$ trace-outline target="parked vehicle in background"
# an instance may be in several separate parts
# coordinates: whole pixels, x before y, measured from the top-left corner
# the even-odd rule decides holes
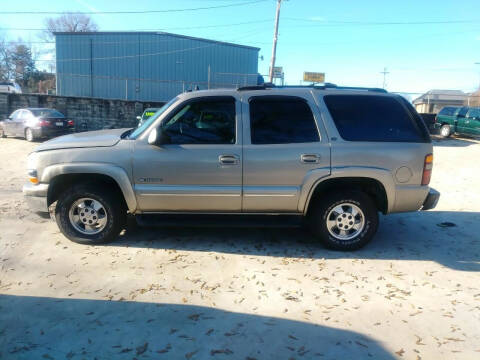
[[[28,158],[29,182],[23,189],[28,204],[35,211],[52,212],[62,233],[73,242],[93,244],[114,240],[124,227],[127,211],[135,216],[139,224],[150,224],[164,214],[214,214],[213,221],[218,221],[218,216],[244,215],[243,220],[260,215],[262,225],[272,214],[276,224],[282,225],[293,219],[300,224],[305,220],[313,232],[326,246],[339,250],[355,250],[367,244],[376,233],[379,221],[378,213],[391,213],[432,209],[439,199],[439,193],[429,187],[433,160],[432,145],[428,131],[413,107],[403,98],[380,89],[341,88],[330,85],[321,87],[288,87],[254,86],[231,90],[212,90],[184,93],[171,100],[139,128],[106,130],[76,134],[52,140],[41,145]]]
[[[436,114],[424,113],[419,113],[419,114],[423,121],[425,125],[426,125],[430,132],[432,134],[436,133],[438,130],[435,125],[436,118]]]
[[[137,116],[138,123],[137,127],[140,127],[143,123],[157,112],[160,108],[147,108],[143,113],[141,116]]]
[[[64,115],[55,109],[43,108],[26,108],[16,110],[5,120],[0,122],[0,137],[10,136],[23,137],[28,141],[33,141],[40,138],[53,137],[70,133],[74,131],[74,121],[66,119]]]
[[[480,135],[480,107],[444,107],[437,116],[435,122],[435,126],[440,129],[440,133],[443,137],[447,137],[452,134],[467,135],[473,136]]]
[[[0,92],[3,93],[16,93],[21,94],[22,92],[21,88],[16,82],[12,81],[0,81]]]

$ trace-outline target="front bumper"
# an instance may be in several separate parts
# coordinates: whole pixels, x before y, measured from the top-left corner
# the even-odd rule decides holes
[[[26,202],[32,211],[37,212],[48,212],[47,196],[48,190],[48,184],[38,184],[36,185],[27,183],[23,187],[23,194]]]
[[[422,210],[429,210],[435,208],[438,202],[440,197],[440,193],[434,189],[432,188],[431,188],[425,200],[421,209]]]

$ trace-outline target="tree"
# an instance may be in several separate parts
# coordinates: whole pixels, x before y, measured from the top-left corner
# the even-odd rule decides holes
[[[44,22],[45,26],[45,30],[39,34],[40,38],[47,41],[52,42],[55,40],[54,32],[94,32],[98,31],[98,25],[88,16],[81,13],[66,13],[56,18],[46,18]],[[39,53],[50,55],[52,59],[50,65],[51,71],[53,72],[55,68],[55,50],[54,46],[45,46]]]
[[[54,32],[94,32],[98,31],[98,27],[96,23],[88,16],[84,14],[80,13],[66,13],[56,18],[49,18],[45,19],[45,30],[42,37],[47,40],[54,40]]]
[[[13,78],[18,82],[25,85],[31,77],[35,74],[36,70],[35,62],[32,56],[32,51],[26,44],[19,44],[13,45],[10,51],[11,64],[13,65]]]
[[[11,48],[7,42],[3,39],[0,39],[0,80],[9,80],[13,78],[13,66],[11,60]]]

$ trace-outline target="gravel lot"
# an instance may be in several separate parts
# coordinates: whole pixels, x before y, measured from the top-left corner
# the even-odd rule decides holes
[[[480,359],[480,142],[469,139],[435,140],[435,159],[432,186],[442,193],[438,207],[431,211],[382,217],[378,236],[364,249],[351,254],[328,251],[311,241],[309,234],[293,229],[130,229],[114,244],[93,247],[74,244],[63,237],[53,222],[30,213],[22,198],[21,187],[25,180],[26,155],[36,146],[20,139],[0,139],[0,359],[7,359],[206,359],[317,359]],[[456,227],[440,227],[438,223],[453,222]]]

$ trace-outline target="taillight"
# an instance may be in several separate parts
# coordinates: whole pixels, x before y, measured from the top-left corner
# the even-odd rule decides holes
[[[430,182],[433,164],[433,154],[429,154],[427,155],[426,155],[424,163],[422,180],[421,185],[428,185]]]
[[[72,120],[68,120],[67,124],[69,125],[67,126],[74,126],[74,121]]]
[[[39,120],[38,125],[41,126],[49,126],[50,124],[50,122],[46,120]]]

